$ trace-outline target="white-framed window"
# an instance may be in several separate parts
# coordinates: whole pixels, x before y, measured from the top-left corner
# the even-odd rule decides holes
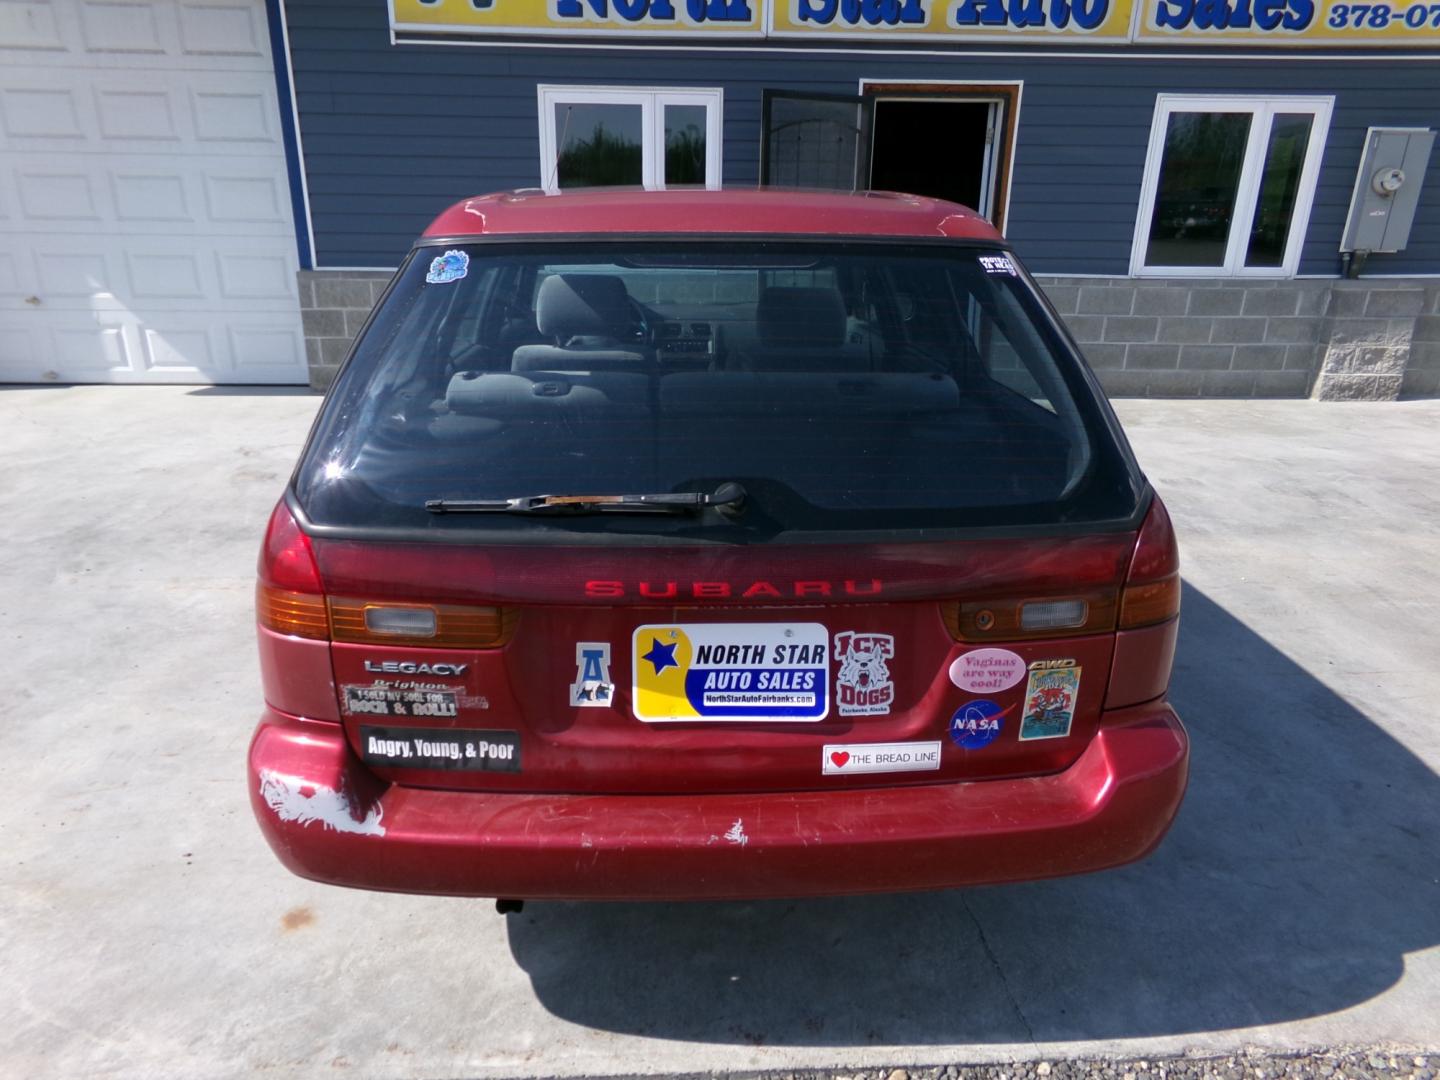
[[[683,186],[720,187],[721,179],[722,118],[723,90],[713,89],[540,85],[538,89],[542,188],[548,191],[596,186],[633,185],[654,189]]]
[[[1134,276],[1294,276],[1298,266],[1334,101],[1333,97],[1245,97],[1161,94],[1157,97],[1132,252],[1131,269]]]

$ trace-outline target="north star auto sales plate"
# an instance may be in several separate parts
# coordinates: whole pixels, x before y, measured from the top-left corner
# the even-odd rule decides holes
[[[410,727],[385,727],[362,725],[360,729],[361,759],[370,764],[425,769],[520,772],[519,734],[514,731],[459,729],[426,729]]]
[[[785,722],[820,721],[829,713],[829,634],[819,623],[760,624],[693,624],[647,625],[637,628],[632,638],[632,700],[636,719],[646,722],[748,721]]]

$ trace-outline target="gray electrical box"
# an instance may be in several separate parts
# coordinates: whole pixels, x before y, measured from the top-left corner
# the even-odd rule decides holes
[[[1433,130],[1417,128],[1369,128],[1340,250],[1346,252],[1398,252],[1407,245],[1421,190],[1436,134]]]

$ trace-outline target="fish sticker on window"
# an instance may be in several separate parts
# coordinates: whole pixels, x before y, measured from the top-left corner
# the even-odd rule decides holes
[[[462,250],[448,250],[443,254],[432,259],[426,276],[426,283],[437,284],[453,282],[464,278],[468,274],[469,256]]]

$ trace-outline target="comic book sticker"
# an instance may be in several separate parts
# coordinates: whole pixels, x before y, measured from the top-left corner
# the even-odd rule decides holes
[[[437,284],[448,283],[465,278],[468,272],[469,257],[466,252],[459,250],[448,250],[443,254],[432,259],[426,276],[426,283]]]
[[[960,656],[950,665],[949,674],[951,681],[961,689],[978,694],[989,694],[1006,690],[1016,685],[1026,676],[1026,662],[1017,654],[1009,650],[997,648],[983,648],[970,651]]]
[[[1005,715],[1013,710],[1014,706],[1003,708],[989,699],[976,699],[961,706],[954,714],[950,723],[949,731],[953,742],[962,749],[977,750],[986,747],[1001,734]]]
[[[1030,666],[1024,698],[1024,709],[1018,739],[1025,741],[1065,737],[1070,733],[1080,684],[1081,668],[1072,660],[1034,661]]]
[[[814,623],[766,624],[709,624],[647,625],[637,628],[632,637],[633,710],[637,719],[646,722],[687,721],[819,721],[829,713],[829,634],[823,625]]]
[[[836,775],[937,770],[940,766],[941,746],[939,741],[913,741],[909,742],[856,744],[826,744],[822,750],[822,775]]]
[[[610,675],[610,643],[582,642],[576,644],[576,677],[570,688],[570,705],[576,707],[597,707],[608,706],[613,703],[614,688]]]
[[[1018,272],[1012,260],[1008,256],[1002,255],[992,256],[980,255],[978,259],[983,269],[989,274],[1007,274],[1011,276],[1018,276]]]
[[[386,727],[362,725],[360,731],[361,757],[368,763],[380,765],[401,765],[409,768],[455,770],[519,772],[521,767],[519,732],[463,729],[425,729],[409,727]]]
[[[880,715],[889,714],[896,692],[886,662],[896,655],[893,635],[850,631],[836,632],[834,639],[834,658],[840,665],[836,678],[835,698],[839,716]]]
[[[383,683],[372,685],[344,685],[342,689],[345,712],[352,715],[440,717],[450,718],[458,715],[457,694],[452,690],[416,689],[403,689]]]

